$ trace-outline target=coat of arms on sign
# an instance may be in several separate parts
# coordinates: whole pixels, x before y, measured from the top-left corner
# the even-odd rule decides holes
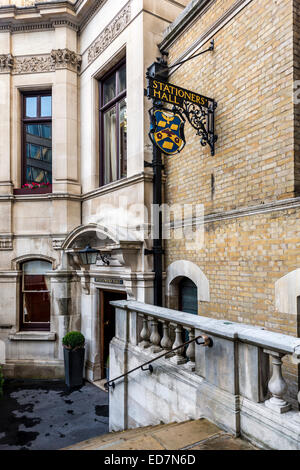
[[[180,152],[185,147],[184,127],[185,121],[179,114],[175,114],[169,111],[157,109],[152,115],[152,123],[150,133],[150,137],[153,143],[164,153],[168,155],[173,155]]]

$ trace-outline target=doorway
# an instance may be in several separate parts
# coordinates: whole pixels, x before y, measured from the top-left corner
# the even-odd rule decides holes
[[[123,300],[127,300],[127,294],[123,292],[114,291],[110,291],[100,290],[100,367],[101,379],[106,378],[107,374],[107,370],[109,366],[109,346],[110,342],[115,335],[115,308],[109,304],[112,301]]]
[[[197,287],[193,281],[185,277],[179,283],[179,310],[185,312],[192,314],[198,315]]]
[[[196,315],[198,315],[197,286],[188,278],[185,277],[180,280],[178,287],[179,293],[179,309],[180,311]],[[184,342],[189,341],[189,334],[185,329],[184,336]]]

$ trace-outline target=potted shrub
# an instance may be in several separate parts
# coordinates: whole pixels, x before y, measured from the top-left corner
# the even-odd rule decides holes
[[[70,388],[81,386],[83,382],[83,378],[84,356],[85,350],[84,346],[85,342],[85,337],[81,333],[76,331],[72,331],[65,335],[62,341],[64,349],[65,380],[67,386]]]

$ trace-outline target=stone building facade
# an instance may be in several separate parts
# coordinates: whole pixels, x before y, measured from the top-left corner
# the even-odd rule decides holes
[[[169,82],[212,98],[216,101],[216,149],[214,157],[190,125],[185,124],[186,146],[180,154],[165,157],[165,201],[169,204],[204,204],[204,246],[195,250],[182,239],[165,240],[165,305],[192,313],[262,326],[275,331],[299,336],[300,261],[299,256],[299,107],[295,84],[299,78],[298,40],[299,8],[297,0],[161,0],[86,0],[39,2],[28,0],[2,0],[0,4],[0,101],[1,105],[0,144],[0,341],[0,353],[5,359],[5,372],[9,376],[59,377],[63,375],[61,339],[68,330],[79,329],[86,335],[86,378],[94,381],[104,376],[108,355],[108,344],[114,329],[109,301],[126,298],[153,303],[153,274],[152,256],[145,256],[144,248],[151,248],[151,240],[144,240],[142,227],[148,228],[153,179],[151,169],[143,166],[152,159],[152,146],[148,136],[149,126],[148,111],[150,104],[144,95],[146,69],[157,57],[159,49],[168,53],[168,65],[172,66],[207,48],[213,38],[215,49],[170,70]],[[77,252],[89,244],[109,256],[110,264],[100,259],[89,269],[80,265]],[[43,318],[34,319],[39,301],[43,299]],[[40,184],[37,188],[23,187],[33,182]],[[194,228],[203,221],[190,220]]]
[[[158,54],[157,45],[162,39],[162,33],[182,11],[187,4],[186,0],[164,0],[157,2],[146,0],[84,0],[62,1],[0,0],[0,94],[1,112],[0,135],[0,344],[1,361],[7,376],[40,377],[60,377],[64,375],[61,339],[68,330],[81,330],[86,338],[86,376],[90,381],[104,377],[108,358],[108,344],[114,332],[113,314],[109,309],[109,301],[129,297],[152,303],[153,277],[151,257],[144,257],[144,239],[133,228],[149,224],[143,212],[134,213],[135,224],[124,215],[126,205],[150,203],[152,199],[152,171],[144,172],[144,160],[151,160],[151,149],[147,134],[149,128],[144,93],[146,68]],[[102,256],[90,269],[82,266],[76,253],[87,245],[101,250]],[[114,230],[114,219],[119,221],[119,230]]]

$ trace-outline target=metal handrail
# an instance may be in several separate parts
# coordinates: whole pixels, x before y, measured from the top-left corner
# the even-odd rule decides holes
[[[195,341],[199,345],[211,347],[213,346],[213,342],[211,338],[205,335],[200,335],[195,338],[182,344],[179,346],[163,353],[151,360],[142,364],[131,370],[105,383],[104,386],[107,391],[109,387],[115,388],[115,381],[120,379],[126,376],[139,369],[143,371],[149,370],[151,374],[153,371],[153,367],[151,363],[173,352],[178,350]],[[204,341],[200,343],[199,340],[201,337]],[[146,369],[145,366],[149,366]]]

